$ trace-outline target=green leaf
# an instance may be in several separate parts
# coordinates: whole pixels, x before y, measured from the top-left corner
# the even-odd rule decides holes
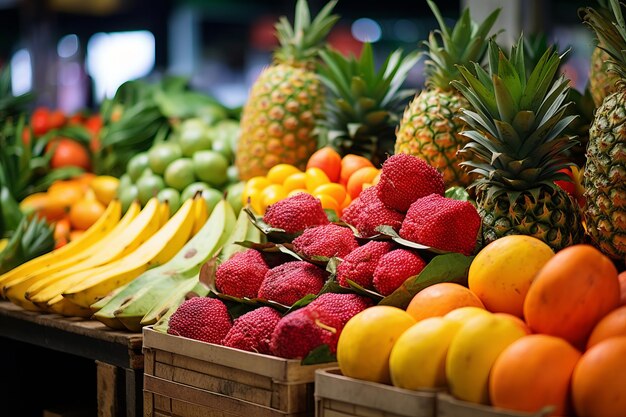
[[[310,351],[306,357],[301,360],[301,365],[313,365],[327,363],[336,362],[337,360],[336,355],[332,353],[328,345],[327,344],[323,344]]]
[[[380,294],[372,290],[366,288],[353,281],[348,279],[347,282],[352,290],[356,293],[360,295],[368,297],[372,299],[377,303],[381,301],[384,297]]]
[[[444,253],[448,253],[447,251],[443,251],[429,246],[407,240],[400,237],[394,229],[390,226],[386,225],[381,225],[383,226],[378,226],[375,230],[379,232],[384,235],[389,236],[396,243],[402,246],[412,249],[424,250],[435,253],[439,254]]]
[[[417,276],[407,279],[403,285],[381,301],[378,305],[386,305],[395,306],[399,308],[405,309],[416,294],[423,289],[435,284],[445,282],[451,282],[466,285],[469,268],[474,257],[471,257],[456,253],[450,253],[434,257],[421,272]]]
[[[469,193],[466,190],[466,189],[460,186],[449,187],[445,192],[445,197],[448,198],[463,201],[469,201],[470,199]]]

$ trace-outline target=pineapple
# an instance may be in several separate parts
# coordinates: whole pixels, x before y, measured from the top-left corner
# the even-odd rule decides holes
[[[241,122],[241,135],[238,145],[235,162],[241,179],[246,180],[258,175],[265,175],[270,168],[280,163],[288,163],[303,170],[309,157],[317,148],[317,140],[314,130],[316,123],[323,115],[324,94],[322,85],[316,73],[315,68],[319,50],[323,44],[326,36],[339,17],[330,14],[337,1],[330,1],[311,22],[306,0],[297,0],[295,20],[293,28],[285,17],[281,17],[275,28],[281,47],[275,51],[273,64],[264,70],[253,86],[248,100],[243,110]]]
[[[584,21],[594,29],[601,45],[610,57],[610,68],[619,78],[616,92],[606,97],[596,111],[589,133],[589,142],[586,153],[587,159],[583,182],[585,190],[586,203],[584,214],[588,232],[594,244],[610,257],[624,261],[626,257],[626,92],[625,84],[626,74],[626,25],[620,0],[610,0],[612,18],[607,18],[603,13],[587,7],[583,12]]]
[[[402,50],[397,50],[390,54],[379,70],[375,68],[373,51],[370,43],[365,43],[358,59],[354,57],[347,58],[335,51],[322,51],[320,55],[325,65],[319,69],[320,76],[328,91],[326,107],[326,117],[319,122],[319,129],[325,141],[343,155],[350,153],[363,156],[371,160],[376,164],[382,163],[393,150],[395,131],[399,118],[408,98],[414,94],[413,90],[400,90],[410,70],[417,62],[420,56],[417,51],[403,56]]]
[[[489,43],[489,71],[474,63],[472,71],[463,65],[459,69],[467,84],[453,80],[453,86],[459,90],[470,103],[473,110],[465,109],[461,117],[469,128],[461,134],[469,140],[462,151],[468,159],[462,165],[470,168],[478,177],[472,186],[476,191],[478,209],[483,221],[482,232],[484,245],[509,234],[525,234],[541,239],[556,251],[581,241],[584,233],[577,204],[568,194],[555,184],[555,180],[569,180],[566,175],[557,171],[569,167],[567,152],[576,142],[563,132],[577,116],[567,114],[569,104],[565,104],[569,93],[568,80],[561,76],[556,76],[561,57],[552,49],[548,49],[528,76],[524,59],[523,37],[512,48],[509,59],[492,39]]]
[[[468,65],[472,62],[481,62],[486,48],[486,38],[499,13],[499,9],[490,14],[482,24],[478,25],[471,20],[469,10],[466,9],[453,29],[447,27],[435,3],[429,0],[428,3],[440,25],[440,30],[431,33],[428,41],[424,43],[428,48],[426,66],[426,89],[416,96],[406,109],[397,133],[394,153],[406,153],[421,157],[443,173],[445,184],[466,186],[470,184],[472,178],[458,164],[457,152],[468,141],[460,133],[464,128],[464,124],[458,118],[460,110],[469,106],[468,102],[450,85],[451,80],[461,80],[456,65]]]
[[[598,44],[594,49],[592,53],[589,71],[589,89],[595,105],[597,108],[601,105],[605,97],[617,91],[617,87],[616,83],[619,78],[614,72],[608,71],[609,67],[609,54],[605,52],[603,44]],[[597,0],[600,6],[598,12],[602,14],[605,19],[611,20],[611,12],[605,0]]]

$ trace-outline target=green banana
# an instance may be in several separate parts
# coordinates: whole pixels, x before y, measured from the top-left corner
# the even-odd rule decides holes
[[[94,314],[98,312],[100,310],[107,304],[118,294],[127,287],[130,283],[129,283],[117,288],[100,300],[90,306],[90,308]]]
[[[199,296],[207,296],[209,293],[209,289],[203,284],[197,281],[196,281],[194,286],[185,287],[186,291],[184,293],[182,290],[168,298],[169,305],[163,304],[163,308],[157,313],[161,314],[150,314],[150,318],[146,314],[146,323],[141,322],[145,325],[154,324],[154,330],[166,333],[169,326],[169,319],[171,316],[185,300],[185,295],[189,292],[193,292]]]
[[[154,304],[159,302],[172,288],[181,282],[197,275],[202,264],[214,254],[232,232],[236,221],[232,207],[226,200],[222,200],[214,209],[209,218],[200,230],[170,261],[163,265],[145,272],[114,297],[95,314],[94,318],[113,328],[127,328],[137,332],[142,326],[141,319],[150,311]]]
[[[231,258],[235,253],[244,251],[246,247],[236,244],[236,242],[248,241],[258,243],[263,243],[265,236],[259,229],[252,224],[247,213],[242,210],[240,212],[233,232],[224,243],[223,247],[218,256],[218,264],[220,264]]]

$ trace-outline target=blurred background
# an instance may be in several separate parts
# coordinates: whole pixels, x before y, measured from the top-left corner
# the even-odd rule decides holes
[[[167,73],[188,76],[194,89],[213,95],[226,105],[234,107],[243,104],[250,86],[262,68],[269,63],[276,41],[272,28],[280,14],[292,19],[296,0],[0,0],[0,66],[10,65],[12,70],[12,87],[15,95],[34,90],[36,97],[35,105],[57,108],[69,113],[86,108],[94,108],[106,97],[111,97],[122,82],[138,78],[157,80]],[[453,23],[463,6],[470,5],[476,19],[499,6],[504,8],[497,25],[507,30],[500,39],[509,42],[523,30],[526,34],[543,33],[562,50],[572,47],[565,70],[576,88],[583,89],[586,83],[589,59],[593,46],[593,35],[579,20],[578,9],[592,1],[554,0],[437,0],[443,15]],[[331,45],[346,53],[359,53],[363,41],[373,41],[376,54],[381,60],[392,50],[399,47],[409,50],[421,47],[420,43],[437,24],[425,1],[387,0],[383,2],[340,0],[335,10],[343,18],[330,35]],[[412,87],[420,87],[423,81],[422,64],[413,69],[408,81]],[[311,8],[317,12],[326,2],[322,0],[310,0]]]

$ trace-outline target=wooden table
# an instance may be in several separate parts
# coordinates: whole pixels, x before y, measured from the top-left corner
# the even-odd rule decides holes
[[[100,322],[78,318],[69,318],[54,314],[45,314],[26,311],[6,301],[0,301],[0,336],[49,349],[63,352],[96,361],[97,369],[98,401],[98,417],[115,417],[119,416],[136,417],[143,415],[142,391],[143,371],[142,334],[111,330]]]

